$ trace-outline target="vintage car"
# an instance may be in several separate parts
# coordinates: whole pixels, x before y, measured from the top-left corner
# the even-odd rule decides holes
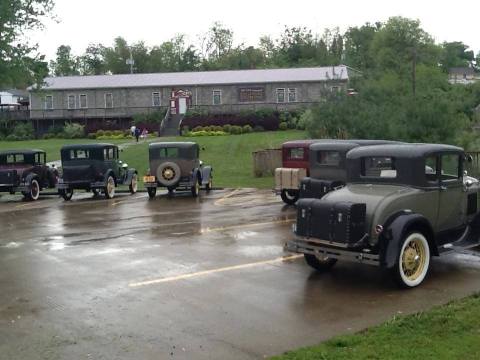
[[[95,197],[102,192],[107,199],[113,198],[115,194],[115,188],[120,185],[128,185],[129,189],[132,194],[136,193],[137,189],[137,171],[126,164],[119,160],[119,151],[118,147],[112,144],[100,143],[95,144],[77,145],[69,145],[63,146],[61,150],[62,176],[58,182],[58,187],[60,195],[67,201],[71,199],[75,189],[81,189],[93,193]]]
[[[352,149],[361,146],[368,146],[399,143],[399,142],[380,140],[361,140],[354,139],[350,140],[327,140],[311,144],[309,148],[309,170],[310,176],[300,180],[299,198],[320,198],[328,192],[345,186],[347,176],[346,163],[346,154]]]
[[[297,140],[295,141],[289,141],[282,144],[282,167],[275,169],[275,193],[281,195],[282,200],[287,204],[292,205],[299,199],[299,188],[301,180],[307,176],[309,176],[309,146],[314,143],[318,142],[323,140]]]
[[[158,187],[167,187],[170,196],[177,189],[190,191],[194,197],[198,196],[200,187],[204,187],[208,191],[212,190],[213,172],[212,167],[204,165],[199,159],[199,145],[193,142],[160,142],[149,144],[149,170],[143,180],[150,198],[154,198]]]
[[[347,155],[347,185],[339,190],[327,193],[320,199],[300,199],[297,205],[297,221],[293,228],[297,238],[286,243],[286,249],[299,253],[303,253],[308,264],[319,271],[329,270],[339,259],[375,265],[389,270],[400,285],[409,288],[419,285],[427,275],[432,255],[437,256],[454,250],[470,248],[479,245],[480,234],[479,199],[480,182],[466,176],[463,169],[465,157],[463,149],[454,146],[433,144],[397,144],[360,147],[352,149]]]
[[[58,173],[57,169],[46,165],[46,153],[42,150],[30,149],[32,150],[9,150],[0,152],[0,192],[7,192],[14,194],[20,191],[27,200],[38,200],[41,190],[50,188],[54,189],[57,183],[58,177]]]

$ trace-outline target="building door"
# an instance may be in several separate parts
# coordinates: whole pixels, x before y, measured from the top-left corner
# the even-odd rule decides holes
[[[178,99],[179,103],[179,114],[185,114],[187,110],[187,98],[183,97],[181,97]]]

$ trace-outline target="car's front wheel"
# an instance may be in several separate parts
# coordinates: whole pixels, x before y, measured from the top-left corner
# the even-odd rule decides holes
[[[209,180],[209,181],[206,186],[205,188],[207,192],[211,191],[213,188],[213,180],[211,176]]]
[[[40,187],[38,182],[36,179],[32,179],[30,183],[30,189],[28,192],[24,192],[23,194],[26,199],[32,201],[38,200],[40,193]]]
[[[70,201],[72,199],[74,191],[73,189],[63,189],[59,191],[60,194],[65,201]]]
[[[149,198],[153,199],[156,195],[157,189],[156,187],[149,187],[148,186],[147,191]]]
[[[412,288],[421,284],[425,278],[428,272],[430,263],[430,251],[428,242],[424,236],[424,235],[418,232],[412,232],[405,237],[400,248],[395,266],[392,270],[392,274],[397,283],[402,287],[407,288]]]
[[[330,270],[336,263],[337,259],[332,258],[323,256],[318,256],[310,254],[304,254],[304,257],[307,264],[318,271],[323,272]]]
[[[137,174],[133,174],[133,176],[131,182],[129,186],[129,190],[131,194],[135,194],[137,192],[138,188],[138,178]]]
[[[106,185],[104,191],[106,200],[107,199],[112,199],[115,195],[115,181],[113,177],[111,176],[109,176],[107,180]]]
[[[284,202],[289,205],[292,205],[296,203],[299,197],[299,191],[297,190],[291,190],[283,189],[281,192],[281,197]]]

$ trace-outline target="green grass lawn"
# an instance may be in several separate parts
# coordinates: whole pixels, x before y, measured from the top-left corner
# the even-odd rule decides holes
[[[269,148],[278,148],[284,141],[307,138],[305,132],[294,130],[288,131],[265,132],[237,135],[223,136],[160,138],[155,140],[162,141],[195,141],[206,150],[201,150],[201,158],[205,164],[212,165],[214,169],[214,186],[223,187],[242,187],[273,188],[273,177],[253,178],[253,167],[252,152],[258,150]],[[9,142],[4,141],[0,142],[0,150],[19,148],[38,148],[47,151],[47,161],[59,160],[60,156],[59,151],[62,145],[68,144],[91,143],[97,141],[84,139],[67,140],[59,139],[50,139],[48,140],[40,140]],[[139,143],[125,148],[121,155],[121,159],[137,169],[141,178],[148,168],[148,144],[144,142]],[[101,141],[124,145],[125,140],[116,140],[114,141]]]
[[[411,360],[422,359],[480,359],[480,294],[442,306],[437,307],[427,312],[395,318],[384,324],[353,335],[339,336],[317,346],[299,349],[271,359],[274,360],[347,359],[406,359]]]

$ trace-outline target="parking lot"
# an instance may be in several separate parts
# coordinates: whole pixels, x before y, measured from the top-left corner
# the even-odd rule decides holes
[[[94,199],[88,194],[77,195],[68,203],[54,196],[41,198],[38,202],[25,202],[19,197],[1,196],[0,204],[0,359],[259,359],[302,346],[311,345],[338,334],[354,332],[397,315],[415,312],[480,290],[480,255],[474,251],[467,251],[434,260],[430,276],[420,288],[408,291],[398,290],[386,274],[373,267],[340,263],[329,274],[318,274],[305,265],[302,257],[283,252],[283,243],[292,237],[291,226],[295,217],[295,208],[286,206],[268,190],[226,189],[202,195],[196,199],[178,194],[174,199],[163,195],[151,201],[145,192],[134,195],[120,194],[112,200]]]

